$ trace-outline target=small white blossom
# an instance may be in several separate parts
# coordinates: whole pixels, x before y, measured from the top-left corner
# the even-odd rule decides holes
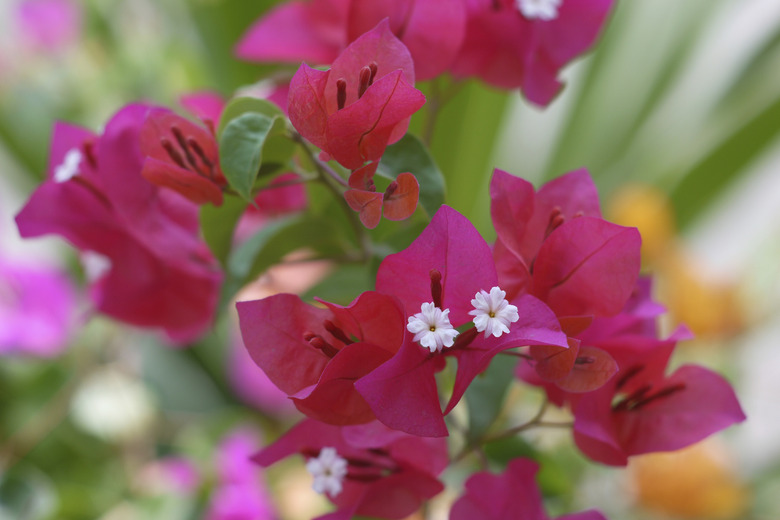
[[[451,347],[454,343],[454,339],[458,334],[451,324],[448,317],[449,309],[442,310],[435,306],[434,302],[422,303],[421,312],[408,318],[407,330],[415,335],[413,339],[419,342],[421,346],[429,349],[431,353],[443,350],[444,347]]]
[[[306,464],[306,469],[311,473],[314,478],[312,488],[319,493],[326,493],[332,497],[336,497],[342,490],[342,483],[347,473],[347,460],[339,456],[335,448],[331,447],[325,447],[321,449],[318,457],[310,459]]]
[[[558,17],[558,10],[564,0],[516,0],[517,4],[517,7],[524,17],[531,20],[540,19],[538,20],[549,21]]]
[[[82,158],[82,154],[76,147],[68,151],[65,156],[62,163],[58,165],[55,169],[53,177],[54,181],[60,183],[68,181],[79,173],[79,168]]]
[[[519,320],[519,316],[517,307],[508,303],[505,297],[507,293],[496,286],[491,289],[489,294],[483,290],[477,293],[470,303],[476,308],[468,313],[474,316],[474,323],[478,332],[485,331],[485,338],[491,335],[498,337],[505,333],[509,333],[509,325]]]

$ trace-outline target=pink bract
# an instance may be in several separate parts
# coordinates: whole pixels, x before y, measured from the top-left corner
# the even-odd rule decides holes
[[[416,76],[421,80],[431,79],[446,70],[458,52],[464,34],[466,13],[464,0],[376,0],[371,2],[352,0],[314,0],[288,2],[274,8],[261,18],[250,28],[236,47],[236,53],[241,59],[264,62],[307,62],[311,64],[330,64],[345,47],[384,19],[388,19],[390,29],[408,48],[414,60]]]
[[[386,146],[400,139],[406,131],[410,116],[425,103],[424,95],[413,88],[414,72],[411,57],[403,45],[389,30],[387,20],[352,43],[334,62],[331,69],[323,72],[302,64],[291,81],[288,107],[291,122],[300,134],[347,168],[356,169],[368,162],[379,160]]]
[[[541,492],[534,478],[540,467],[536,463],[528,459],[513,459],[507,466],[503,474],[497,475],[487,472],[479,472],[472,475],[466,482],[464,495],[454,504],[450,513],[450,520],[470,520],[479,518],[485,520],[551,520],[544,510]],[[560,516],[556,520],[607,520],[598,510]]]
[[[175,193],[151,184],[142,177],[143,159],[139,142],[141,125],[152,106],[136,104],[125,107],[109,121],[103,134],[98,136],[80,128],[60,123],[55,126],[48,178],[34,193],[15,219],[23,238],[58,233],[80,250],[97,253],[109,261],[110,267],[91,284],[90,293],[97,310],[126,323],[144,327],[162,327],[173,341],[190,341],[209,329],[216,308],[222,275],[207,246],[198,236],[197,206]],[[78,155],[77,167],[65,172],[66,157],[71,151]]]
[[[591,47],[599,34],[612,7],[613,0],[564,0],[558,9],[557,16],[551,20],[529,19],[522,15],[517,5],[517,0],[467,0],[468,10],[466,29],[463,44],[451,70],[456,77],[476,77],[496,87],[509,89],[520,88],[527,99],[536,105],[546,106],[553,100],[562,86],[557,78],[561,68]]]
[[[337,427],[306,419],[295,426],[274,443],[255,455],[252,459],[264,468],[290,455],[299,454],[308,459],[317,456],[324,447],[334,448],[339,456],[347,460],[348,476],[344,479],[342,491],[335,497],[327,496],[338,508],[336,512],[319,517],[318,520],[346,520],[356,515],[390,519],[402,519],[415,512],[423,503],[444,489],[437,477],[448,464],[447,445],[443,439],[431,439],[416,437],[392,431],[374,422],[366,425]]]

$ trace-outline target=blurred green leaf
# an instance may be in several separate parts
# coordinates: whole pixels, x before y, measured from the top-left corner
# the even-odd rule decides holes
[[[434,214],[445,201],[445,184],[444,177],[423,143],[418,138],[411,134],[406,134],[401,140],[387,147],[382,157],[377,173],[390,179],[395,179],[400,173],[409,172],[416,177],[420,186],[419,201],[429,218]]]
[[[502,355],[500,362],[494,362],[470,384],[465,394],[465,398],[468,405],[469,415],[469,426],[468,437],[469,441],[475,441],[487,432],[501,411],[508,387],[514,379],[514,374],[518,359]]]
[[[239,97],[230,101],[223,109],[217,131],[217,137],[221,138],[226,126],[233,120],[246,113],[254,113],[261,114],[273,119],[277,117],[284,118],[284,114],[281,109],[271,102],[265,99],[250,97]]]
[[[200,225],[205,241],[224,269],[231,249],[234,229],[247,207],[247,202],[241,198],[227,196],[222,205],[218,207],[208,204],[201,206],[199,216]]]
[[[224,128],[219,139],[220,161],[221,168],[230,185],[243,197],[247,200],[251,200],[253,187],[259,173],[263,157],[263,149],[269,136],[273,133],[281,133],[285,128],[285,120],[277,116],[271,117],[257,112],[246,112],[229,121]]]
[[[673,191],[671,196],[680,226],[684,227],[689,223],[714,200],[716,196],[730,184],[742,171],[774,142],[780,133],[780,95],[772,104],[730,135],[694,166]]]

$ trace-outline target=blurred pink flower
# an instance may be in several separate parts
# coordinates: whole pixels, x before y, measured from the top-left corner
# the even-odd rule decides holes
[[[76,292],[67,276],[62,272],[50,267],[28,265],[0,259],[0,355],[19,354],[46,357],[58,355],[67,345],[69,336],[75,324]]]
[[[55,53],[78,39],[81,31],[82,13],[78,2],[70,0],[23,0],[17,4],[13,14],[16,25],[16,32],[22,46],[27,49],[48,53]]]

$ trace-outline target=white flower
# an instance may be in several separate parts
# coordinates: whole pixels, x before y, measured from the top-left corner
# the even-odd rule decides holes
[[[558,10],[564,0],[516,0],[517,4],[517,7],[524,17],[531,20],[540,19],[538,20],[549,21],[558,17]]]
[[[79,168],[82,158],[82,154],[76,147],[68,151],[65,156],[62,163],[58,165],[55,169],[53,177],[54,181],[59,183],[66,182],[79,173]]]
[[[519,316],[517,307],[509,304],[505,297],[507,293],[496,286],[491,289],[489,294],[483,290],[477,293],[470,303],[476,308],[468,313],[474,316],[474,323],[478,332],[485,331],[485,338],[491,335],[498,337],[505,333],[509,333],[509,324],[519,320]]]
[[[443,311],[437,307],[433,302],[422,303],[421,312],[408,318],[407,330],[415,335],[413,340],[419,342],[421,346],[429,349],[431,353],[442,350],[445,347],[451,347],[454,343],[454,339],[458,334],[451,324],[448,317],[449,309]]]
[[[310,459],[306,464],[306,469],[311,473],[314,478],[312,488],[319,493],[326,493],[332,497],[336,497],[342,490],[342,483],[347,473],[347,460],[339,456],[335,448],[331,447],[323,447],[317,458]]]

